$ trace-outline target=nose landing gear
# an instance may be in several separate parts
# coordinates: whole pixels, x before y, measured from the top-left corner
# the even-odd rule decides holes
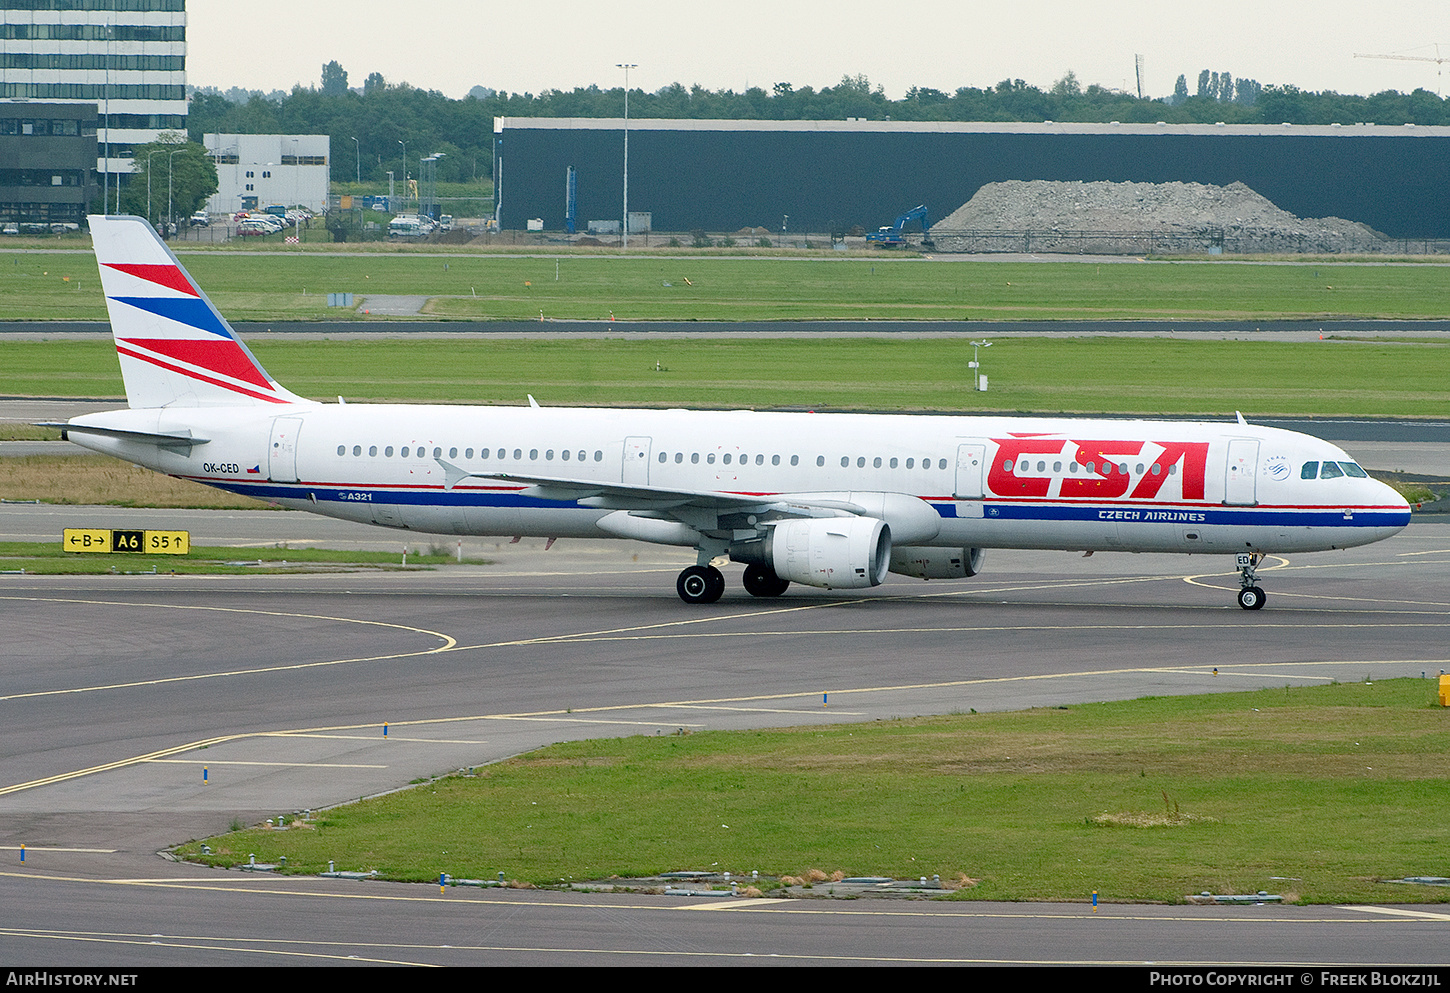
[[[1262,553],[1239,553],[1236,557],[1236,564],[1241,576],[1241,588],[1236,596],[1240,608],[1247,610],[1261,610],[1266,601],[1266,592],[1257,585],[1256,568],[1263,558]]]

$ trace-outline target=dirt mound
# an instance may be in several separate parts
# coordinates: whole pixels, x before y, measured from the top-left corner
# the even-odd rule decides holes
[[[1302,219],[1280,208],[1242,183],[1219,186],[1194,183],[1064,182],[1034,180],[991,183],[983,186],[971,200],[932,228],[938,251],[1120,252],[1183,251],[1354,253],[1381,251],[1385,238],[1363,224],[1338,218]],[[1026,247],[1011,247],[1014,240],[1026,242]]]

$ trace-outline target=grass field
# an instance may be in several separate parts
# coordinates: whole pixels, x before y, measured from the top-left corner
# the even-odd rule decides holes
[[[372,870],[394,880],[506,877],[539,884],[712,867],[718,872],[807,875],[808,871],[965,881],[959,897],[1001,900],[1083,900],[1095,889],[1107,900],[1180,901],[1185,894],[1274,892],[1304,903],[1448,901],[1450,890],[1381,883],[1410,875],[1449,875],[1450,712],[1433,705],[1434,680],[1388,681],[1086,705],[1003,714],[966,714],[825,727],[638,737],[559,744],[480,770],[476,777],[451,776],[399,793],[330,810],[292,831],[249,830],[209,840],[215,855],[202,857],[199,842],[182,847],[183,856],[220,865],[287,858],[289,871]]]
[[[849,259],[520,257],[467,254],[433,257],[394,253],[323,254],[306,252],[245,255],[223,250],[182,253],[182,262],[230,320],[340,320],[357,315],[325,305],[327,292],[413,294],[434,297],[426,313],[439,317],[493,320],[549,318],[619,320],[988,319],[1047,321],[1071,318],[1185,320],[1336,316],[1443,319],[1450,308],[1450,265],[1262,265],[1231,262],[1139,264],[969,262],[902,259]],[[0,310],[9,320],[100,320],[105,318],[96,265],[90,254],[4,251],[0,253]]]
[[[474,339],[416,340],[260,341],[252,349],[274,377],[305,397],[519,405],[530,392],[546,405],[629,405],[874,410],[1093,412],[1143,414],[1266,415],[1450,416],[1450,345],[1434,342],[1163,340],[1097,337],[1076,339],[1004,338],[982,356],[991,387],[986,394],[969,391],[971,345],[957,339],[718,339],[491,341]],[[0,395],[120,397],[123,389],[113,346],[106,341],[0,342]]]
[[[110,457],[83,454],[71,456],[35,455],[0,459],[0,498],[8,500],[38,500],[44,503],[138,507],[232,509],[256,510],[273,509],[272,505],[186,480],[175,479]]]
[[[95,554],[65,552],[58,535],[54,544],[31,542],[0,542],[0,571],[45,575],[94,575],[116,573],[236,574],[289,572],[424,569],[455,564],[458,560],[444,549],[414,550],[404,563],[402,553],[279,547],[247,548],[192,546],[187,555],[154,555],[123,553]],[[487,559],[465,558],[463,564],[487,564]]]

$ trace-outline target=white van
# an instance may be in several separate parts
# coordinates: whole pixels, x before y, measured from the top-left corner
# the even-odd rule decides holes
[[[389,237],[406,238],[420,238],[426,236],[429,231],[429,227],[425,225],[420,217],[412,215],[399,215],[392,220],[389,225]]]

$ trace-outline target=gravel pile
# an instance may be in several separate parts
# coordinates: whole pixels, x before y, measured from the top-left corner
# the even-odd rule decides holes
[[[932,234],[938,251],[1009,251],[1105,253],[1163,251],[1254,253],[1370,253],[1385,250],[1385,238],[1363,224],[1338,218],[1301,219],[1281,209],[1240,182],[1221,187],[1196,183],[1062,182],[1036,180],[985,184],[970,201],[933,227]]]

